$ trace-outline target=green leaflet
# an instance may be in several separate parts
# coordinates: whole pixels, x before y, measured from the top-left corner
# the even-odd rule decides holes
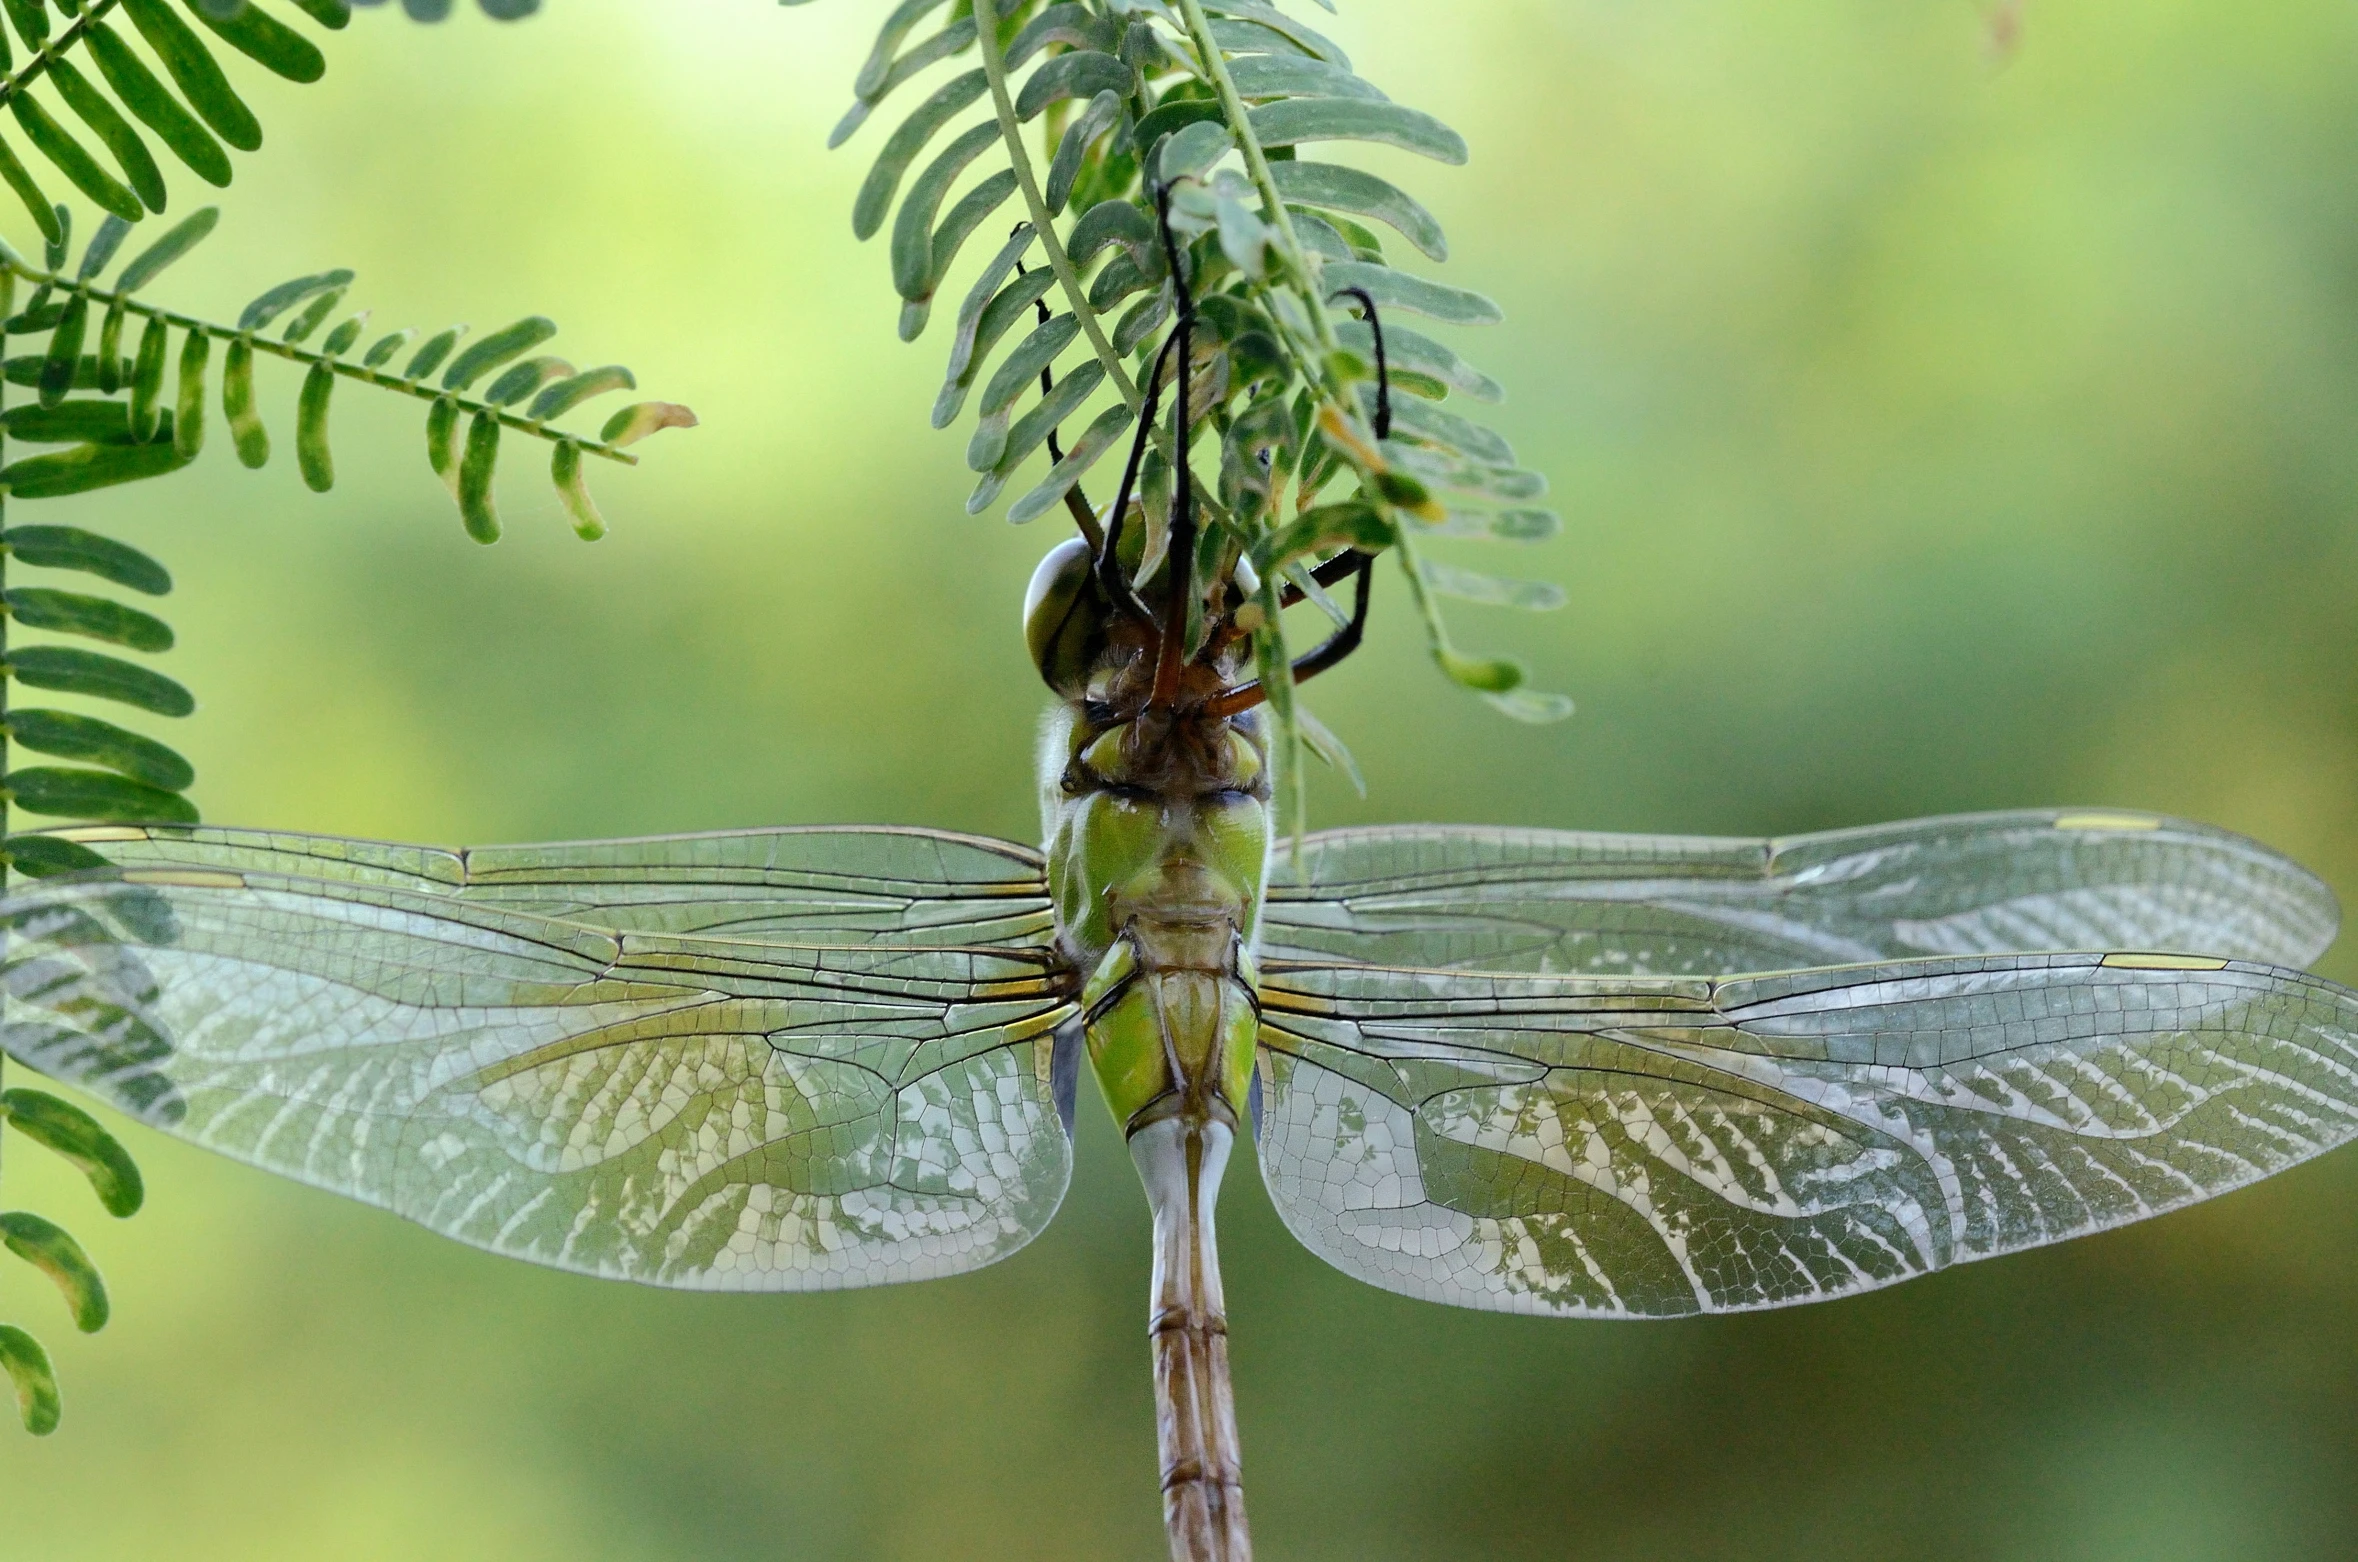
[[[240,314],[236,329],[242,333],[260,330],[288,309],[324,293],[341,293],[354,279],[355,273],[348,269],[339,268],[292,279],[274,286],[252,300]]]
[[[483,399],[496,406],[507,407],[538,391],[542,385],[572,376],[575,370],[569,362],[554,356],[540,356],[515,364],[497,376],[483,395]]]
[[[1347,71],[1351,68],[1349,59],[1338,45],[1263,0],[1212,0],[1205,8],[1216,14],[1258,24],[1261,28],[1283,40],[1289,49],[1328,61]],[[1219,40],[1222,23],[1214,22],[1215,42]]]
[[[4,718],[10,737],[25,747],[51,756],[103,766],[154,788],[170,792],[184,791],[194,781],[194,772],[187,760],[169,747],[91,716],[43,709],[12,709]]]
[[[464,324],[447,328],[427,340],[419,349],[403,372],[403,378],[412,381],[420,381],[432,374],[468,329]],[[399,351],[397,346],[390,351]]]
[[[23,563],[39,567],[82,571],[149,595],[164,595],[172,590],[172,579],[163,565],[142,551],[120,542],[79,528],[59,525],[25,525],[0,532],[0,545]]]
[[[143,1179],[132,1156],[90,1114],[46,1092],[21,1088],[0,1092],[0,1119],[35,1143],[66,1160],[84,1174],[105,1209],[119,1219],[136,1213],[144,1201]]]
[[[493,483],[501,430],[496,414],[477,411],[469,423],[464,452],[459,465],[458,499],[463,522],[470,537],[486,546],[497,541],[502,532],[493,501]]]
[[[135,293],[171,265],[184,256],[213,231],[219,222],[220,208],[209,205],[194,212],[167,231],[125,267],[116,284],[117,291],[126,294]]]
[[[1444,645],[1436,645],[1432,654],[1444,673],[1462,686],[1486,693],[1505,694],[1518,688],[1526,677],[1520,665],[1510,660],[1472,657],[1456,651]]]
[[[7,837],[0,845],[0,858],[28,877],[40,878],[109,867],[105,858],[78,843],[43,834],[21,834]]]
[[[1079,319],[1068,313],[1054,316],[1039,325],[1003,359],[986,386],[977,410],[985,417],[1005,410],[1071,343],[1079,333]]]
[[[1329,262],[1324,268],[1324,278],[1329,288],[1358,287],[1365,289],[1383,310],[1396,309],[1423,315],[1451,324],[1475,325],[1500,323],[1505,316],[1496,304],[1481,294],[1400,272],[1393,268],[1361,262]]]
[[[33,1435],[44,1436],[54,1432],[61,1418],[61,1399],[52,1366],[45,1351],[32,1336],[16,1326],[0,1325],[0,1368],[5,1370],[15,1389],[24,1426]]]
[[[63,243],[64,230],[53,205],[5,139],[0,137],[0,180],[4,180],[26,205],[47,240],[53,243]]]
[[[52,336],[42,367],[38,393],[42,406],[53,407],[63,400],[73,386],[87,324],[88,300],[86,295],[77,293],[66,304],[64,313]]]
[[[1159,279],[1165,267],[1153,218],[1129,199],[1113,198],[1094,205],[1075,223],[1069,235],[1068,251],[1076,265],[1086,265],[1107,244],[1119,244],[1137,267]]]
[[[1063,500],[1066,493],[1081,479],[1132,424],[1132,414],[1126,404],[1117,403],[1103,410],[1051,469],[1047,477],[1010,507],[1007,519],[1012,524],[1026,524]]]
[[[955,56],[973,46],[977,35],[972,18],[956,19],[939,32],[896,58],[887,74],[872,90],[859,96],[831,132],[826,144],[830,151],[840,146],[865,123],[877,106],[901,86],[935,64]]]
[[[1559,534],[1562,526],[1561,517],[1554,511],[1535,508],[1514,508],[1496,511],[1450,508],[1441,522],[1418,527],[1420,535],[1491,539],[1513,542],[1534,542],[1547,540]]]
[[[1053,42],[1073,49],[1110,53],[1120,47],[1123,31],[1113,20],[1094,15],[1085,4],[1062,3],[1048,6],[1026,24],[1008,46],[1003,67],[1011,74],[1021,69],[1040,50]]]
[[[1475,368],[1452,349],[1407,327],[1386,321],[1383,328],[1388,360],[1396,382],[1403,372],[1425,374],[1442,385],[1480,401],[1494,403],[1503,399],[1503,387],[1494,379]],[[1365,322],[1346,318],[1335,322],[1337,340],[1373,365],[1373,332]]]
[[[58,1286],[78,1329],[88,1334],[103,1329],[111,1312],[102,1278],[79,1244],[62,1229],[38,1215],[19,1211],[0,1214],[0,1245],[44,1272]]]
[[[152,129],[187,167],[215,186],[227,186],[233,175],[227,155],[209,130],[162,85],[145,63],[105,23],[95,23],[86,30],[85,39],[98,67],[124,105]]]
[[[1429,258],[1439,262],[1447,258],[1447,241],[1439,222],[1419,203],[1385,179],[1361,170],[1315,161],[1272,161],[1269,169],[1277,189],[1287,201],[1372,218],[1392,227]]]
[[[176,403],[171,447],[176,458],[183,463],[194,459],[201,449],[204,437],[205,385],[211,338],[201,331],[189,331],[185,338],[180,359]]]
[[[198,809],[183,796],[108,772],[57,767],[35,767],[11,772],[0,782],[13,805],[36,814],[106,822],[195,824],[199,819]]]
[[[251,1],[227,17],[216,16],[199,5],[195,12],[202,23],[234,48],[281,77],[301,84],[319,80],[325,73],[325,60],[320,50],[308,40],[267,13]]]
[[[166,652],[174,645],[174,633],[166,623],[150,614],[104,598],[44,587],[12,587],[0,592],[0,601],[10,616],[29,628],[79,635],[150,653]]]
[[[305,485],[315,492],[325,493],[334,486],[334,465],[329,439],[328,416],[336,375],[327,364],[313,364],[307,372],[299,395],[296,445],[299,469]]]
[[[1125,99],[1121,93],[1110,89],[1099,93],[1066,127],[1052,160],[1045,189],[1045,200],[1051,214],[1063,214],[1089,148],[1119,122]]]
[[[563,416],[588,400],[613,391],[635,389],[636,381],[630,370],[621,365],[608,365],[556,380],[544,386],[534,398],[527,412],[528,419],[538,422]]]
[[[993,502],[1015,469],[1039,447],[1056,426],[1074,414],[1101,385],[1105,377],[1103,366],[1092,360],[1075,368],[1005,433],[1002,447],[967,504],[968,514],[976,514]]]
[[[1403,401],[1396,398],[1393,407],[1395,436],[1424,440],[1489,465],[1510,466],[1517,460],[1511,445],[1497,433],[1425,400]],[[1362,387],[1363,400],[1372,413],[1374,394],[1372,387]]]
[[[1348,140],[1392,145],[1447,164],[1463,165],[1469,153],[1462,136],[1431,116],[1392,102],[1355,98],[1291,98],[1249,109],[1248,118],[1258,139],[1267,147],[1292,146],[1315,141]]]
[[[132,230],[132,224],[109,213],[87,244],[76,274],[78,280],[87,282],[101,275],[119,250],[122,243]]]
[[[346,353],[356,344],[366,325],[370,311],[361,311],[338,325],[322,343],[321,351],[331,357],[340,357]]]
[[[195,33],[161,0],[121,0],[125,11],[197,113],[220,139],[239,150],[254,151],[261,145],[261,127]]]
[[[1509,502],[1534,500],[1547,493],[1547,481],[1541,473],[1508,467],[1491,466],[1455,457],[1446,452],[1409,445],[1397,445],[1386,452],[1394,467],[1415,476],[1429,486]]]
[[[535,348],[555,335],[558,330],[554,322],[542,316],[530,316],[478,340],[455,358],[441,380],[445,390],[464,391],[483,374]]]
[[[363,367],[373,370],[381,369],[411,341],[415,339],[418,333],[415,328],[405,328],[389,334],[371,345],[363,359]]]
[[[453,398],[441,397],[430,406],[426,424],[426,438],[430,466],[449,491],[454,501],[458,498],[458,460],[457,437],[459,406]]]
[[[127,411],[120,402],[94,398],[74,398],[51,405],[18,405],[0,414],[0,425],[12,438],[35,443],[130,443]]]
[[[321,293],[291,321],[282,334],[282,340],[291,345],[298,344],[308,339],[334,310],[344,297],[344,290],[339,288]]]
[[[921,285],[920,299],[931,299],[968,238],[1002,205],[1015,194],[1020,182],[1012,169],[998,171],[976,185],[956,203],[930,238],[930,261]]]
[[[1553,611],[1564,606],[1567,599],[1563,589],[1553,583],[1502,579],[1425,559],[1420,565],[1426,582],[1435,592],[1484,605],[1512,607],[1530,611]]]
[[[1014,100],[1018,119],[1029,122],[1052,103],[1070,98],[1089,99],[1106,90],[1126,97],[1138,88],[1133,69],[1114,55],[1091,50],[1077,50],[1052,57],[1031,74]]]
[[[126,313],[123,302],[119,296],[110,303],[103,320],[98,346],[99,390],[110,397],[120,388],[122,372],[121,335]]]
[[[903,0],[890,14],[878,33],[869,55],[855,79],[854,90],[858,96],[867,97],[874,94],[890,70],[893,59],[901,44],[920,21],[943,4],[945,0]]]
[[[863,241],[879,230],[910,163],[948,122],[980,97],[988,85],[985,73],[977,68],[939,87],[893,132],[865,180],[854,205],[854,234]]]
[[[552,459],[552,480],[580,538],[585,541],[597,541],[605,535],[607,528],[583,478],[580,447],[571,440],[560,440]]]
[[[928,297],[932,261],[934,220],[948,188],[982,151],[998,145],[999,132],[995,122],[984,122],[959,135],[911,184],[897,214],[890,248],[895,289],[907,300]]]
[[[1382,92],[1347,69],[1315,57],[1296,54],[1254,54],[1229,60],[1230,77],[1240,97],[1250,100],[1296,97],[1386,99]]]
[[[1142,117],[1134,128],[1133,137],[1149,169],[1156,167],[1152,159],[1159,153],[1158,144],[1163,138],[1191,124],[1206,121],[1225,122],[1219,104],[1208,99],[1186,98],[1162,104]]]
[[[620,409],[605,423],[600,437],[604,442],[617,447],[626,447],[667,428],[690,428],[698,426],[696,414],[686,406],[667,402],[642,402]]]
[[[1217,120],[1200,120],[1172,132],[1163,143],[1158,165],[1162,179],[1201,178],[1215,161],[1235,148],[1234,138],[1226,124]]]
[[[161,442],[142,445],[82,445],[66,451],[19,460],[0,469],[0,480],[15,497],[30,499],[60,497],[158,476],[187,464],[174,445]]]
[[[10,22],[28,49],[37,50],[47,41],[49,34],[48,18],[43,0],[0,0],[0,9],[4,9]],[[0,38],[0,47],[5,47],[5,40]]]
[[[1394,539],[1392,528],[1372,506],[1358,499],[1309,509],[1255,542],[1250,551],[1254,569],[1265,578],[1275,576],[1285,565],[1295,560],[1354,545],[1372,553],[1390,545]]]
[[[105,654],[67,647],[36,646],[11,649],[4,662],[7,669],[19,682],[34,688],[87,695],[126,704],[163,716],[184,717],[193,711],[196,705],[189,691],[171,678]]]
[[[253,347],[250,339],[240,337],[231,341],[226,352],[222,389],[222,408],[240,463],[253,470],[266,466],[270,452],[269,437],[258,412],[253,383]]]
[[[161,212],[166,205],[166,191],[161,171],[138,133],[114,106],[69,62],[61,58],[52,60],[46,72],[64,100],[108,148],[139,201],[150,210]]]
[[[976,281],[960,309],[944,385],[933,410],[932,425],[939,430],[954,420],[974,377],[1007,329],[1055,285],[1054,274],[1045,268],[1028,271],[1000,290],[999,283],[1034,237],[1027,224],[1010,241]]]
[[[333,30],[340,30],[349,25],[352,14],[347,0],[292,0],[296,6],[322,25]]]
[[[1569,718],[1575,711],[1574,703],[1569,697],[1556,693],[1517,688],[1504,693],[1482,693],[1481,698],[1494,709],[1513,719],[1535,725],[1549,724]]]

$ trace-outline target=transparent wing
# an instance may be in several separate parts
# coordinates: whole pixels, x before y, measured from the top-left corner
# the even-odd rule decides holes
[[[930,830],[884,827],[770,829],[584,842],[446,849],[291,833],[205,827],[100,826],[58,831],[127,867],[184,867],[299,876],[407,889],[613,929],[807,944],[1040,945],[1052,938],[1052,917],[1039,854],[1007,842]]]
[[[1350,1274],[1402,1293],[1479,1308],[1564,1315],[1661,1316],[1782,1306],[1865,1290],[1940,1268],[2122,1224],[2242,1185],[2351,1138],[2358,1125],[2358,994],[2305,974],[2260,965],[2144,955],[2051,954],[1951,958],[1710,981],[1423,972],[1334,965],[1266,969],[1257,1137],[1265,1178],[1284,1221],[1313,1251]]]
[[[682,1287],[742,1290],[818,1289],[922,1278],[976,1268],[1009,1254],[1042,1229],[1062,1197],[1071,1161],[1053,1078],[1051,1033],[1072,1012],[1055,958],[1041,950],[767,945],[608,931],[390,886],[206,869],[130,870],[121,882],[55,882],[3,902],[6,1053],[195,1143],[380,1206],[485,1249],[586,1273]]]
[[[1298,880],[1279,856],[1265,914],[1263,945],[1273,956],[1422,967],[1635,974],[1715,975],[1918,956],[2051,949],[2170,949],[2295,966],[2310,964],[2334,939],[2339,908],[2325,884],[2288,859],[2229,831],[2147,815],[2046,810],[1954,816],[1774,840],[1689,838],[1436,826],[1341,830],[1309,836]]]

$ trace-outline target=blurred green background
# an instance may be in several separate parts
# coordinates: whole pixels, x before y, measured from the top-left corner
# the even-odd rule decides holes
[[[2172,811],[2250,831],[2358,891],[2358,20],[2343,1],[2032,0],[2020,54],[1997,63],[1969,0],[1356,0],[1332,26],[1370,77],[1468,134],[1471,168],[1400,170],[1452,229],[1451,278],[1499,297],[1513,323],[1461,345],[1512,388],[1499,422],[1554,482],[1566,536],[1526,556],[1468,548],[1467,564],[1565,581],[1571,607],[1541,620],[1462,610],[1469,646],[1512,649],[1582,707],[1563,727],[1517,728],[1440,682],[1387,575],[1372,650],[1315,691],[1366,767],[1369,799],[1318,779],[1319,819],[1437,819],[1688,832],[1787,832],[1951,810],[2088,802]],[[555,314],[582,362],[621,358],[706,423],[655,442],[635,474],[591,465],[615,535],[576,544],[527,452],[511,456],[502,546],[470,545],[422,459],[415,410],[346,388],[338,407],[340,487],[314,499],[285,459],[248,474],[220,448],[167,484],[38,507],[142,542],[179,572],[177,672],[205,701],[183,735],[212,819],[453,843],[867,819],[1031,836],[1028,748],[1041,700],[1015,634],[1021,584],[1053,532],[963,516],[962,438],[926,428],[943,333],[900,346],[883,255],[850,240],[849,199],[879,136],[823,153],[879,4],[556,0],[532,23],[422,28],[370,11],[331,43],[326,86],[248,81],[271,144],[240,165],[222,234],[161,288],[218,314],[284,274],[347,263],[386,325]],[[118,1321],[84,1341],[22,1265],[0,1268],[0,1313],[37,1325],[59,1355],[68,1419],[48,1442],[0,1432],[0,1555],[51,1560],[1152,1558],[1160,1548],[1146,1347],[1144,1203],[1103,1113],[1085,1100],[1077,1186],[1051,1234],[997,1270],[911,1289],[774,1299],[662,1294],[531,1270],[132,1130],[155,1189],[148,1213],[120,1228],[29,1152],[10,1155],[8,1198],[69,1221],[109,1269]],[[1358,1287],[1293,1246],[1243,1166],[1223,1210],[1251,1509],[1268,1558],[2323,1560],[2358,1553],[2358,1154],[2346,1153],[2184,1216],[1821,1308],[1674,1325],[1563,1324],[1458,1313]],[[283,453],[295,383],[264,369]]]

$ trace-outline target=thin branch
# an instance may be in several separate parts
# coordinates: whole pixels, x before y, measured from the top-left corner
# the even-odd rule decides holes
[[[634,467],[640,458],[615,445],[561,430],[462,394],[385,373],[322,352],[228,327],[142,302],[129,295],[32,267],[24,262],[0,257],[0,267],[41,287],[83,295],[97,305],[122,308],[125,313],[159,321],[223,341],[246,340],[257,351],[308,366],[324,366],[337,375],[394,390],[428,402],[449,400],[463,411],[493,417],[500,425],[552,442],[570,441],[583,452]]]
[[[1035,176],[1007,84],[1004,54],[998,35],[998,8],[995,0],[973,0],[978,43],[1001,134],[1043,251],[1071,308],[1108,377],[1134,415],[1142,407],[1142,396],[1090,305],[1077,270],[1062,243]]]
[[[1290,215],[1274,181],[1266,155],[1251,127],[1248,109],[1239,95],[1199,0],[1179,0],[1180,9],[1205,74],[1213,87],[1253,183],[1264,201],[1264,219],[1280,237],[1290,267],[1306,286],[1303,300],[1322,348],[1332,351],[1338,344],[1304,250],[1290,220]]]

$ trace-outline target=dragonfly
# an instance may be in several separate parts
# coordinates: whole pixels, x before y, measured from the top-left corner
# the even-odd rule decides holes
[[[1149,1327],[1165,1527],[1176,1562],[1244,1562],[1250,1555],[1214,1215],[1225,1172],[1246,1139],[1284,1225],[1322,1260],[1378,1287],[1457,1306],[1568,1318],[1661,1318],[1818,1302],[2157,1215],[2277,1172],[2358,1136],[2358,994],[2305,972],[2338,930],[2333,894],[2298,864],[2234,833],[2154,814],[2080,809],[1975,814],[1776,839],[1714,839],[1441,825],[1332,829],[1276,852],[1271,727],[1240,638],[1213,632],[1188,654],[1183,592],[1147,601],[1118,548],[1130,480],[1101,539],[1053,549],[1026,601],[1026,644],[1056,700],[1039,755],[1042,847],[919,828],[809,827],[459,850],[213,826],[100,825],[60,832],[108,858],[108,870],[35,882],[0,902],[0,1050],[174,1136],[394,1213],[489,1252],[594,1276],[703,1291],[802,1292],[954,1276],[1010,1257],[1048,1226],[1067,1188],[1084,1074],[1122,1129],[1154,1222]],[[1295,670],[1307,677],[1347,655],[1367,614],[1367,555],[1329,560],[1359,591],[1351,621]],[[1193,560],[1182,479],[1165,558]]]

